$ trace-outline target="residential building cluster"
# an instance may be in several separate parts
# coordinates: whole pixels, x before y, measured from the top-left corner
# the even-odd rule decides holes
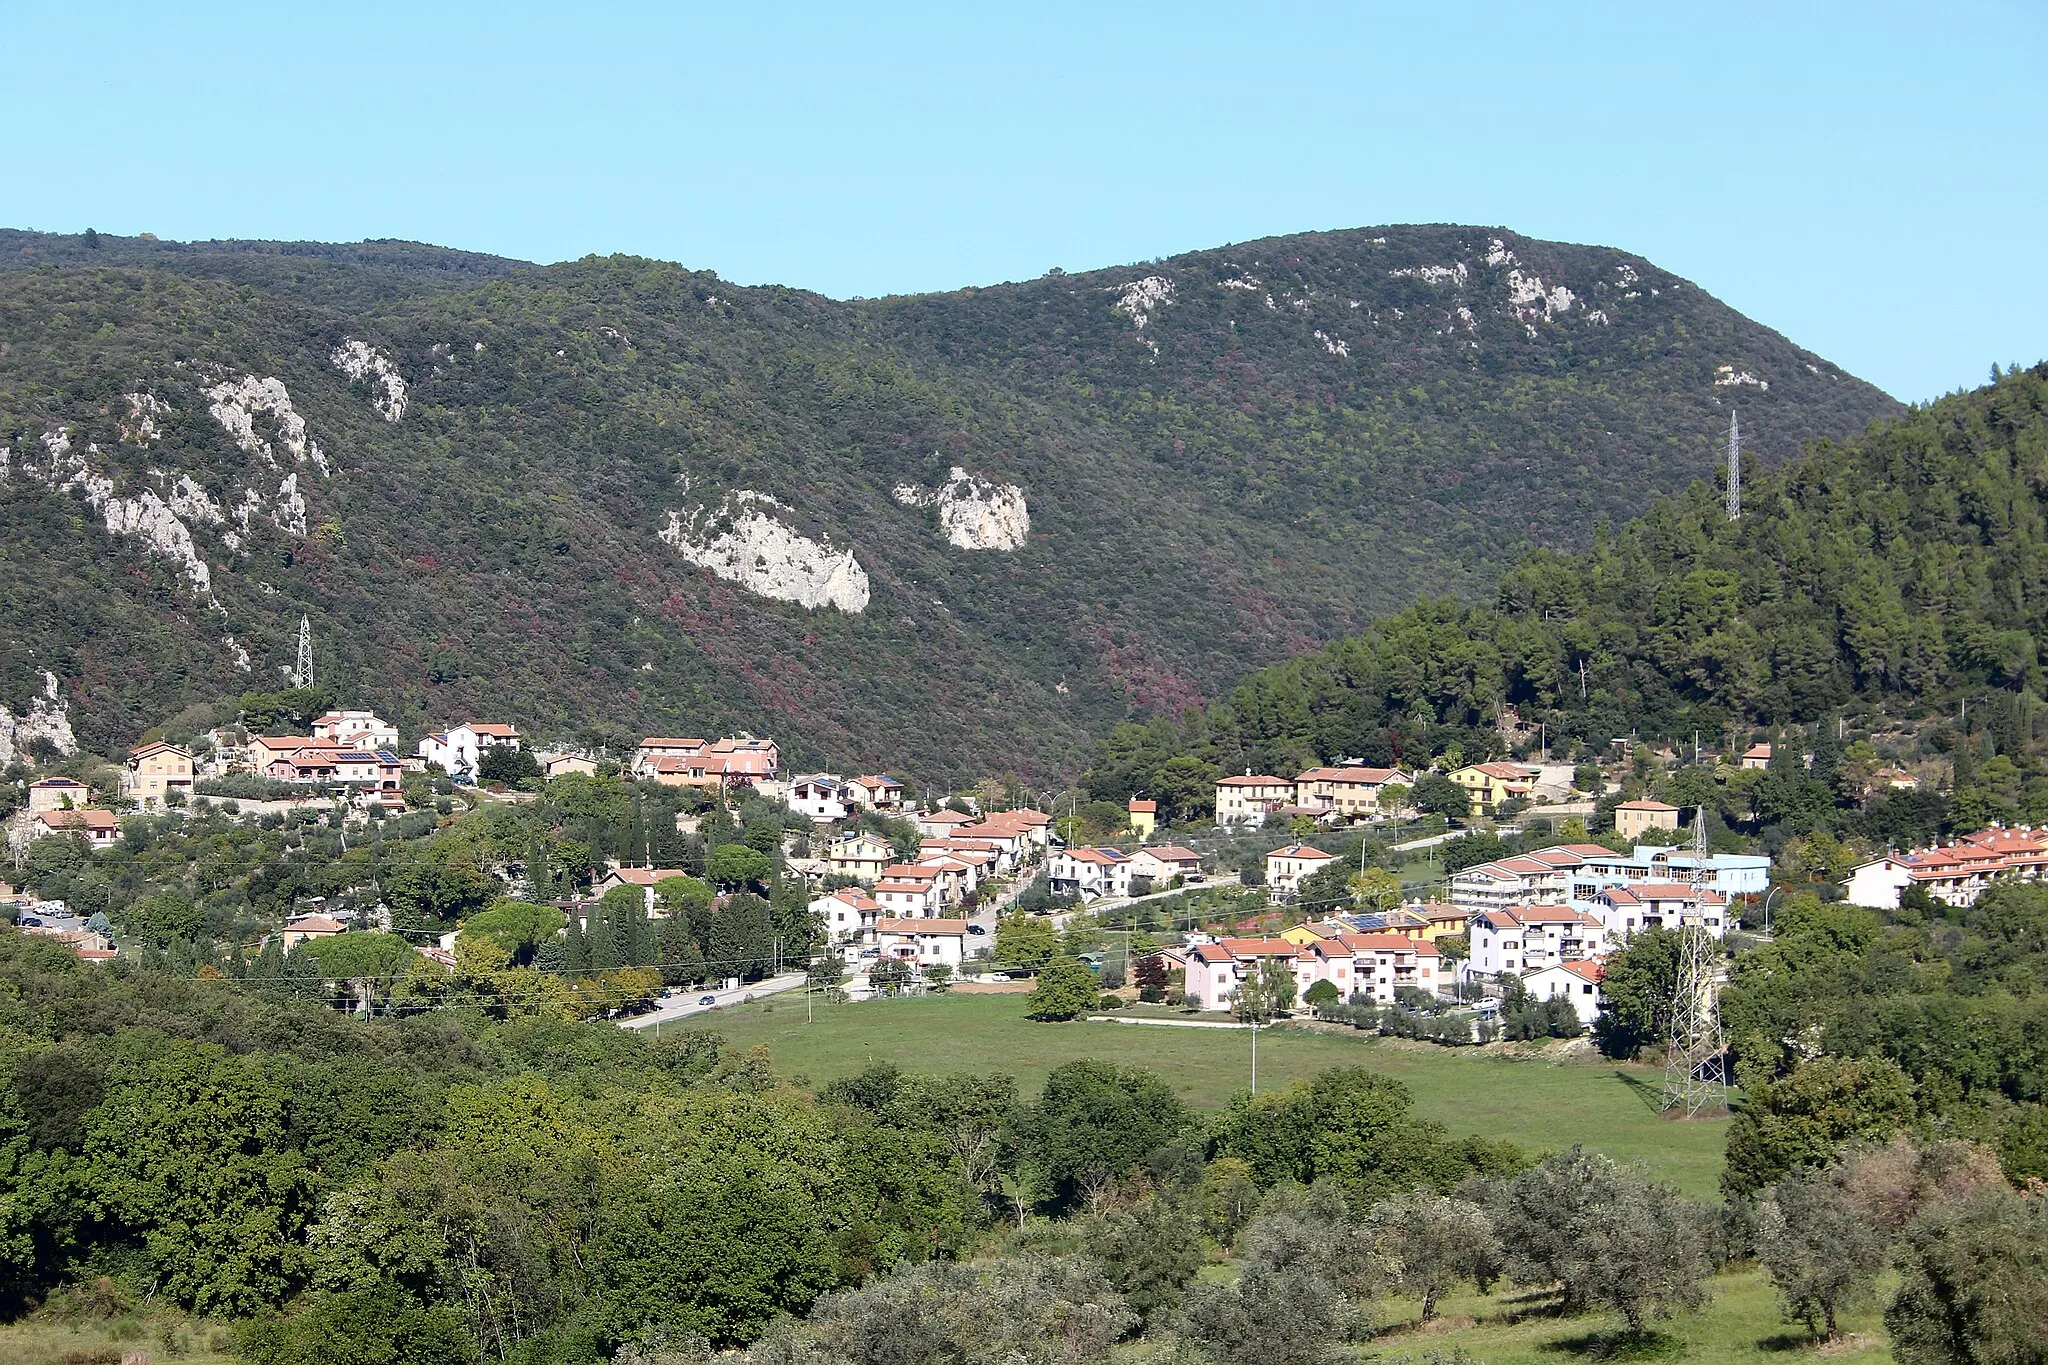
[[[1903,891],[1915,886],[1932,898],[1954,908],[1969,908],[1994,880],[2041,881],[2048,866],[2048,827],[1994,825],[1990,828],[1903,853],[1891,853],[1855,867],[1844,882],[1848,903],[1868,908],[1898,909]]]

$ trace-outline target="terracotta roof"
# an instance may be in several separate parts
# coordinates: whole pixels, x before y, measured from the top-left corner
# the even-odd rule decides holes
[[[463,724],[473,732],[480,735],[488,735],[496,737],[518,737],[516,726],[497,723],[467,721]]]
[[[1199,853],[1183,846],[1173,845],[1142,847],[1136,852],[1147,853],[1162,862],[1198,862],[1202,859]]]
[[[1142,800],[1133,797],[1128,803],[1128,810],[1132,813],[1156,813],[1157,807],[1157,802],[1153,800]]]
[[[647,737],[640,741],[638,747],[643,750],[654,747],[673,748],[703,747],[707,742],[701,738],[687,737]]]
[[[841,888],[831,894],[831,898],[842,901],[850,907],[859,910],[879,910],[882,906],[857,888]]]
[[[1360,765],[1356,766],[1316,767],[1298,774],[1297,782],[1329,781],[1366,785],[1383,785],[1404,774],[1393,768],[1379,768]]]
[[[1273,851],[1267,855],[1268,859],[1279,858],[1334,861],[1335,855],[1329,854],[1304,844],[1296,843]]]
[[[344,932],[347,926],[340,921],[328,916],[317,914],[309,914],[290,918],[286,923],[285,929],[290,932],[300,932],[318,934],[331,934]]]
[[[607,875],[614,876],[623,884],[642,886],[652,886],[665,879],[689,875],[683,871],[674,869],[649,869],[641,867],[623,867],[611,870]]]
[[[1419,953],[1427,945],[1428,955],[1438,955],[1439,951],[1432,945],[1428,945],[1403,935],[1378,933],[1358,934],[1339,934],[1337,942],[1354,951],[1391,951]]]
[[[898,879],[881,879],[874,888],[877,893],[897,893],[927,895],[936,889],[935,879],[915,880]]]
[[[43,789],[75,789],[82,790],[86,788],[86,784],[67,777],[53,777],[30,784],[30,790]]]
[[[1634,800],[1619,804],[1615,809],[1622,810],[1652,811],[1663,812],[1676,812],[1680,807],[1653,800]]]
[[[850,780],[865,786],[874,787],[891,787],[900,788],[903,784],[893,779],[885,776],[865,775]]]
[[[1269,775],[1252,776],[1246,775],[1220,779],[1217,785],[1222,786],[1293,786],[1291,780]]]
[[[1604,980],[1605,971],[1603,962],[1595,960],[1573,960],[1557,964],[1559,968],[1578,976],[1589,982],[1597,984]]]
[[[35,817],[49,828],[80,828],[90,831],[110,830],[118,827],[118,818],[113,812],[98,808],[43,811]]]
[[[931,934],[953,936],[965,935],[968,921],[964,919],[922,918],[898,918],[879,918],[875,926],[878,933],[917,934]]]
[[[162,741],[156,741],[130,749],[131,758],[144,758],[163,752],[175,753],[190,758],[191,754],[181,747]]]
[[[975,817],[954,811],[942,809],[937,811],[921,814],[916,818],[921,824],[971,824],[976,822]]]
[[[1297,946],[1288,940],[1277,938],[1259,939],[1237,938],[1224,938],[1221,943],[1234,957],[1277,956],[1294,957],[1298,950]]]

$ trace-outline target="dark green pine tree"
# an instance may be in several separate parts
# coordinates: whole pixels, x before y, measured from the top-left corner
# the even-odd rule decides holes
[[[274,992],[283,990],[286,958],[279,938],[271,937],[266,939],[261,949],[250,966],[247,975],[248,984],[259,990]]]

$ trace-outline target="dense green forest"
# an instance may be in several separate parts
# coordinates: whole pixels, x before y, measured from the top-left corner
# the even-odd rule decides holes
[[[477,712],[566,739],[615,743],[644,732],[775,731],[794,764],[888,765],[941,778],[1008,767],[1032,776],[1073,770],[1092,736],[1123,715],[1181,711],[1256,667],[1355,630],[1424,593],[1473,596],[1530,548],[1574,549],[1708,470],[1735,402],[1765,466],[1898,410],[1887,398],[1636,256],[1467,227],[1409,227],[1280,238],[1141,265],[932,296],[840,302],[646,260],[610,258],[543,267],[406,244],[193,243],[0,232],[0,577],[0,701],[18,711],[50,668],[89,747],[114,750],[178,707],[272,684],[310,614],[320,683],[391,714],[410,734]],[[853,556],[873,589],[862,614],[765,599],[692,566],[658,538],[674,513],[731,518],[739,490],[773,497],[777,523]],[[893,496],[897,485],[937,488],[953,467],[1023,490],[1032,530],[1016,551],[955,549],[934,513]],[[264,407],[240,444],[210,408],[243,379],[281,381],[301,432]],[[135,529],[145,493],[179,521]],[[360,341],[353,375],[333,357]]]
[[[2048,631],[2048,366],[2035,366],[1880,424],[1855,440],[1821,442],[1781,470],[1746,476],[1740,520],[1726,518],[1720,489],[1703,482],[1618,526],[1600,525],[1584,554],[1536,550],[1504,574],[1490,606],[1427,599],[1343,640],[1248,677],[1214,708],[1119,727],[1098,746],[1086,785],[1102,800],[1149,790],[1193,808],[1213,774],[1249,768],[1287,772],[1342,756],[1382,763],[1529,750],[1540,735],[1557,754],[1604,755],[1615,736],[1668,744],[1687,758],[1696,736],[1715,748],[1790,724],[1833,779],[1843,751],[1833,743],[1845,721],[1873,734],[1912,726],[1920,744],[1948,754],[1974,826],[2001,815],[2048,819],[2048,771],[2040,763],[2044,645]]]

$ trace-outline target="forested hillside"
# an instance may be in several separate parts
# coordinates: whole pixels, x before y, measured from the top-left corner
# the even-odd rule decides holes
[[[543,267],[408,244],[199,243],[0,233],[0,577],[0,703],[19,710],[51,670],[89,747],[118,748],[179,706],[273,684],[309,614],[322,686],[386,710],[411,734],[471,713],[502,717],[554,738],[615,743],[645,731],[774,731],[794,763],[890,764],[935,778],[1002,768],[1046,775],[1076,762],[1092,733],[1130,713],[1178,713],[1256,667],[1353,631],[1424,594],[1472,598],[1532,547],[1566,551],[1710,471],[1733,403],[1767,466],[1814,438],[1851,435],[1896,404],[1638,257],[1470,228],[1416,226],[1276,239],[1144,265],[915,298],[841,302],[627,257]]]
[[[1562,748],[1633,734],[1686,747],[1696,731],[1711,743],[1758,726],[1813,722],[1839,711],[1908,719],[1969,706],[1984,758],[2003,755],[2012,789],[2040,769],[2035,749],[2048,611],[2048,366],[2035,366],[1889,421],[1853,441],[1823,442],[1779,472],[1747,481],[1740,520],[1727,519],[1719,490],[1701,483],[1616,529],[1600,528],[1585,554],[1537,550],[1504,575],[1492,606],[1427,600],[1328,647],[1252,675],[1206,714],[1119,728],[1098,750],[1089,785],[1111,799],[1127,790],[1198,791],[1209,773],[1247,767],[1285,771],[1339,756],[1422,762],[1454,745],[1469,759],[1512,747],[1499,722],[1506,707]]]

